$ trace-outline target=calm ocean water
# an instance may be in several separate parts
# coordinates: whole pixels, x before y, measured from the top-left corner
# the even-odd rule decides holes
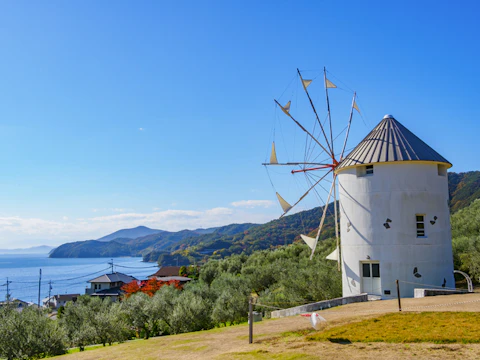
[[[78,259],[72,258],[68,259],[50,258],[46,255],[16,255],[12,254],[4,255],[0,254],[0,302],[6,299],[6,283],[7,279],[12,282],[9,284],[11,297],[37,303],[39,286],[39,270],[42,269],[42,279],[40,289],[41,299],[48,297],[50,280],[52,283],[51,295],[73,293],[85,294],[85,288],[90,285],[87,281],[103,274],[111,272],[110,258],[84,258]],[[152,263],[143,263],[141,257],[136,258],[113,258],[114,270],[142,279],[156,272],[156,266]]]

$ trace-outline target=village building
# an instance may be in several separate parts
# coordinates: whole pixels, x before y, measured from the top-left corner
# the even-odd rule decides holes
[[[384,119],[354,149],[339,165],[335,171],[339,181],[342,279],[343,297],[365,293],[384,298],[397,297],[396,280],[400,281],[401,297],[414,297],[414,288],[455,288],[453,268],[447,169],[453,165],[401,124],[391,115],[385,115]]]
[[[91,284],[91,288],[86,288],[85,293],[92,296],[98,296],[102,298],[109,298],[113,301],[116,301],[124,293],[121,289],[122,286],[131,282],[138,279],[133,277],[119,272],[109,274],[105,274],[94,279],[87,281]]]
[[[8,301],[4,301],[0,302],[0,308],[1,308],[5,306],[10,306],[14,307],[16,311],[20,312],[27,307],[31,306],[35,306],[37,305],[31,302],[28,302],[18,299],[13,298]]]
[[[58,295],[54,295],[49,298],[48,297],[42,300],[42,303],[44,307],[49,307],[54,309],[58,309],[61,306],[65,306],[68,301],[72,301],[75,302],[80,295],[81,294],[56,294]]]
[[[154,278],[160,281],[179,281],[182,285],[192,280],[191,278],[179,275],[181,267],[177,266],[162,266],[157,272],[147,277],[150,279]]]

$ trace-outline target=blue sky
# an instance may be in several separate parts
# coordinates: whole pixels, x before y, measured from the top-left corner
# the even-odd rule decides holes
[[[155,1],[129,2],[59,1],[37,2],[7,1],[0,4],[0,249],[96,238],[121,228],[141,225],[168,230],[215,226],[236,222],[265,222],[282,214],[262,164],[269,149],[276,115],[272,99],[281,96],[298,68],[318,73],[323,67],[357,91],[363,118],[354,118],[350,145],[356,145],[388,112],[454,164],[452,170],[459,172],[480,169],[478,157],[479,50],[478,3],[470,0],[457,4],[445,1],[366,2],[352,1],[197,1],[167,2]],[[332,100],[340,124],[345,124],[350,100]]]

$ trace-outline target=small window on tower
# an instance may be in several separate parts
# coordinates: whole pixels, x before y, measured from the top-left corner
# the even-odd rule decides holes
[[[438,175],[441,176],[447,176],[447,167],[444,165],[439,164],[437,165],[438,169]]]
[[[357,177],[361,177],[366,176],[373,175],[374,171],[373,169],[373,165],[367,165],[365,166],[361,166],[357,167]]]
[[[417,214],[416,217],[416,230],[417,238],[420,237],[424,237],[426,236],[425,231],[425,215],[421,214]]]

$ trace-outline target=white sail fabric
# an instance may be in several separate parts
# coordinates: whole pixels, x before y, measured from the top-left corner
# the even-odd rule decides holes
[[[338,258],[339,253],[338,250],[338,246],[333,252],[326,257],[326,259],[331,260],[338,261],[339,257]]]
[[[289,211],[292,207],[291,205],[282,198],[278,192],[276,192],[276,195],[282,208],[285,213]]]
[[[273,142],[272,145],[272,147],[270,159],[270,164],[278,164],[278,162],[275,149],[275,142]]]
[[[284,111],[288,113],[289,113],[291,104],[291,101],[288,101],[288,102],[283,108]]]
[[[326,88],[337,88],[337,86],[331,82],[331,81],[326,78],[325,79],[325,84]]]
[[[311,323],[313,328],[317,330],[317,325],[321,322],[326,322],[326,319],[321,316],[320,315],[316,313],[312,313],[310,317]]]
[[[312,80],[307,80],[303,79],[302,82],[305,90],[312,82]]]
[[[309,237],[305,235],[302,234],[300,235],[303,241],[312,249],[314,248],[315,242],[316,239],[314,238]]]
[[[361,113],[356,103],[356,101],[354,101],[353,108],[357,110],[359,114]]]

